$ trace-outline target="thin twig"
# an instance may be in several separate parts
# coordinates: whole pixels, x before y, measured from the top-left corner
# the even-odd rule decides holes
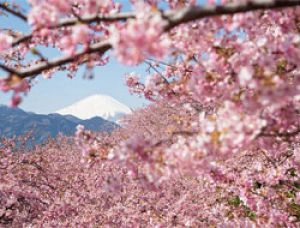
[[[0,8],[13,15],[17,17],[26,22],[27,22],[27,18],[26,15],[25,15],[20,12],[13,9],[7,6],[9,5],[6,3],[0,3]]]
[[[154,67],[152,63],[147,61],[146,59],[144,62],[149,65],[150,68],[152,69],[163,79],[164,83],[169,85],[170,84],[168,80],[163,76],[161,72],[160,72]]]

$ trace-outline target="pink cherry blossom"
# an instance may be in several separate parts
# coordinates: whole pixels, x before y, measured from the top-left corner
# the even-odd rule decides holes
[[[0,33],[0,52],[2,52],[8,50],[10,48],[11,48],[12,39],[13,38],[3,33]]]

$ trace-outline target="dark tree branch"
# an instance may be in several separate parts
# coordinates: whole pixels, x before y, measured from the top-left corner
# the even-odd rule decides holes
[[[92,45],[86,50],[82,50],[71,56],[63,56],[56,59],[51,60],[53,61],[44,62],[40,64],[35,65],[31,67],[26,68],[20,71],[19,71],[18,75],[23,78],[29,77],[32,76],[37,75],[46,70],[49,70],[53,68],[67,64],[76,60],[85,55],[95,53],[103,54],[107,51],[112,47],[109,41],[104,41]]]
[[[242,13],[260,10],[276,9],[280,8],[291,7],[300,5],[300,0],[263,0],[259,1],[253,0],[246,3],[231,3],[220,6],[221,5],[208,6],[202,7],[198,6],[194,7],[189,7],[177,10],[166,12],[163,17],[169,22],[165,29],[167,31],[181,24],[208,17],[226,15],[232,15],[238,13]]]
[[[24,43],[31,40],[32,36],[32,34],[28,34],[23,36],[22,36],[14,40],[12,44],[12,47],[14,47],[22,43]]]
[[[11,74],[15,74],[21,78],[34,77],[43,72],[44,71],[49,70],[53,68],[67,64],[77,60],[81,57],[82,57],[88,54],[96,53],[103,54],[107,51],[112,47],[109,41],[104,41],[92,45],[86,50],[82,50],[71,56],[64,56],[48,61],[28,67],[26,67],[20,70],[16,70],[5,65],[0,63],[0,68],[1,68]]]
[[[19,75],[19,72],[17,71],[13,68],[7,66],[1,63],[0,64],[0,68],[5,71],[11,74]]]
[[[258,134],[257,138],[260,137],[273,137],[288,138],[298,136],[296,135],[300,134],[300,128],[299,128],[295,130],[290,132],[278,132],[274,131],[270,132],[266,132],[264,129],[260,134]]]
[[[9,5],[6,3],[0,3],[0,9],[2,9],[7,12],[17,17],[26,22],[27,22],[27,18],[26,15],[25,15],[20,12],[13,9],[7,6]]]
[[[79,18],[79,17],[70,18],[62,19],[57,25],[51,26],[50,25],[49,29],[56,29],[64,27],[68,27],[73,26],[79,23],[83,23],[88,24],[99,22],[106,22],[123,21],[131,18],[135,18],[135,14],[132,12],[126,12],[124,13],[120,13],[112,15],[100,15],[88,16]],[[31,33],[20,37],[14,41],[12,45],[13,47],[25,42],[29,41],[32,37],[33,36]]]
[[[257,10],[280,8],[296,6],[300,6],[300,0],[262,0],[261,2],[255,1],[249,3],[243,4],[237,3],[233,4],[229,4],[222,6],[214,6],[198,7],[200,6],[189,7],[177,10],[170,10],[162,14],[163,17],[167,22],[165,26],[165,30],[166,32],[180,24],[207,17],[225,15],[246,12]],[[79,19],[76,17],[72,18],[68,18],[61,20],[61,22],[54,26],[50,27],[50,29],[53,29],[62,27],[73,26],[79,23],[86,23],[88,24],[98,22],[104,22],[125,21],[131,18],[135,18],[136,17],[134,12],[122,12],[117,14],[109,15],[105,15],[101,14],[89,16],[82,17]],[[30,40],[33,34],[29,34],[19,38],[12,44],[15,46],[23,42]]]
[[[121,21],[125,21],[131,18],[135,18],[136,17],[134,12],[122,12],[120,13],[119,13],[111,15],[104,15],[100,14],[96,15],[91,15],[78,18],[79,17],[69,18],[64,19],[56,26],[53,27],[57,27],[72,26],[78,24],[79,22],[88,24],[100,22],[108,22]]]

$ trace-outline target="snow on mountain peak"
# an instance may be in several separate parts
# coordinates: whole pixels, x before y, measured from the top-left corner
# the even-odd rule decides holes
[[[84,120],[92,118],[97,116],[109,120],[115,121],[121,116],[125,114],[130,114],[131,112],[130,108],[129,108],[112,97],[107,95],[96,94],[83,99],[71,105],[59,110],[54,112],[63,115],[72,115],[79,118]]]

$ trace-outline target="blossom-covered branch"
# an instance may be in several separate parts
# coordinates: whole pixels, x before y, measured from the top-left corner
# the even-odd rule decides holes
[[[230,3],[223,6],[193,6],[175,10],[171,10],[161,13],[163,20],[161,23],[163,24],[163,31],[166,32],[179,25],[180,24],[185,23],[206,17],[239,13],[252,11],[266,9],[270,9],[288,7],[300,5],[300,1],[296,0],[269,0],[265,1],[251,1],[243,3]],[[136,18],[136,14],[132,12],[127,12],[125,13],[118,13],[110,15],[100,14],[93,16],[74,17],[72,18],[63,19],[56,24],[50,26],[49,29],[59,28],[69,26],[73,26],[79,23],[86,23],[88,24],[96,22],[110,22],[126,20]],[[21,78],[34,76],[41,73],[45,70],[48,70],[70,62],[77,57],[82,55],[83,53],[76,53],[76,57],[68,57],[55,60],[45,63],[24,69],[18,70],[0,66],[4,71],[15,71]],[[32,33],[18,38],[12,42],[12,47],[28,41],[32,38]],[[95,53],[87,50],[86,54]],[[96,46],[101,45],[103,44],[96,44]]]
[[[173,11],[166,12],[165,18],[170,22],[166,27],[168,29],[172,28],[180,24],[207,17],[225,15],[230,15],[238,13],[243,13],[258,10],[264,10],[280,8],[296,6],[300,6],[300,1],[296,0],[264,0],[258,1],[245,1],[229,3],[224,5],[211,5],[206,6],[190,7]]]
[[[13,72],[20,77],[23,78],[34,76],[41,73],[42,72],[57,67],[64,65],[73,61],[80,61],[80,58],[85,56],[89,54],[96,53],[101,56],[102,55],[108,50],[112,47],[111,46],[110,42],[106,41],[102,42],[100,42],[92,45],[87,48],[86,50],[80,51],[75,54],[71,56],[63,56],[53,60],[44,62],[40,64],[35,65],[31,67],[25,68],[21,70],[17,71],[11,71]],[[7,70],[11,70],[8,68],[4,69]]]

